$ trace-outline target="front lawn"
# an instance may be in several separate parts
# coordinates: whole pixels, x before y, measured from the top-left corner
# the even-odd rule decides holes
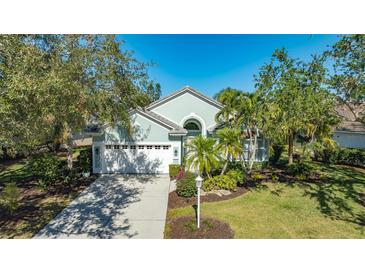
[[[25,159],[21,160],[14,160],[1,165],[0,174],[0,191],[2,191],[6,183],[15,181],[20,193],[20,206],[13,214],[9,214],[4,208],[0,207],[0,238],[31,238],[51,220],[76,197],[76,196],[96,179],[96,175],[85,178],[79,176],[73,181],[69,183],[61,182],[56,183],[46,188],[41,188],[33,177],[28,168],[28,161]],[[73,158],[75,161],[79,153],[80,149],[76,149]],[[62,155],[58,156],[62,159],[66,158]]]
[[[203,203],[201,212],[202,216],[218,219],[228,224],[235,232],[234,238],[365,238],[365,169],[311,162],[311,163],[320,175],[317,181],[296,180],[283,182],[274,182],[267,180],[252,187],[249,192],[233,199],[217,202],[211,202]],[[195,209],[191,206],[181,208],[169,209],[165,236],[169,239],[169,222],[180,216],[195,216]]]

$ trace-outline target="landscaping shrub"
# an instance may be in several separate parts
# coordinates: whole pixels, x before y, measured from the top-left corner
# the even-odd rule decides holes
[[[245,174],[242,170],[236,169],[232,169],[227,172],[227,176],[229,177],[238,184],[242,185],[244,183],[245,179]]]
[[[175,179],[179,173],[181,168],[181,166],[177,164],[170,164],[169,167],[169,174],[171,179]]]
[[[340,148],[336,146],[335,147],[316,143],[313,147],[314,159],[317,160],[330,163],[336,163],[349,165],[356,166],[365,166],[365,150],[361,149],[351,148]]]
[[[277,164],[284,150],[284,145],[276,144],[272,144],[270,147],[270,151],[269,149],[270,155],[269,160],[271,164]]]
[[[339,148],[338,147],[335,143],[329,142],[320,143],[316,141],[313,145],[313,149],[314,159],[329,163],[335,163],[337,160],[339,152]]]
[[[260,171],[264,169],[268,166],[268,162],[266,161],[262,161],[264,162],[254,162],[253,167],[252,165],[252,170]]]
[[[309,177],[311,173],[313,173],[314,170],[313,167],[305,162],[297,162],[299,163],[294,163],[288,166],[288,172],[291,174],[295,176],[299,176],[303,178]]]
[[[30,160],[29,167],[30,171],[37,180],[41,187],[45,187],[54,182],[57,181],[62,174],[61,169],[61,160],[57,157],[53,155],[47,154],[40,154],[35,156]]]
[[[337,162],[343,164],[357,166],[365,166],[365,150],[352,148],[341,148],[338,153],[337,158]]]
[[[177,181],[176,186],[176,192],[179,196],[186,197],[191,197],[195,195],[196,193],[196,185],[195,180],[196,176],[193,173],[189,172],[185,172],[183,177]]]
[[[81,171],[85,173],[90,172],[91,168],[91,160],[92,156],[91,153],[91,149],[84,149],[86,150],[81,150],[79,155],[78,158],[79,163]]]
[[[15,182],[10,182],[5,185],[5,186],[1,194],[1,202],[2,206],[12,214],[18,209],[20,205],[19,201],[20,199],[20,195],[18,187],[17,187]]]
[[[229,190],[231,191],[236,189],[237,183],[234,179],[227,175],[219,175],[211,178],[206,179],[203,183],[203,187],[202,187],[204,191],[219,190],[223,189],[225,190]]]
[[[263,175],[258,172],[255,172],[251,173],[251,178],[255,181],[257,182],[263,180],[265,178],[264,175]]]

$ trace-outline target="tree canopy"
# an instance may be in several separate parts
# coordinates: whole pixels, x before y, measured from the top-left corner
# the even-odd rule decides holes
[[[19,145],[30,147],[49,142],[63,141],[84,128],[86,124],[92,120],[104,124],[113,124],[120,123],[129,128],[128,110],[133,107],[145,105],[159,96],[161,87],[149,80],[147,72],[147,65],[136,60],[131,53],[123,49],[123,42],[117,40],[114,35],[0,35],[0,141],[2,145]]]
[[[260,69],[260,73],[256,78],[256,86],[259,91],[265,93],[266,107],[267,114],[264,129],[268,137],[274,142],[276,137],[280,140],[283,136],[288,144],[289,163],[293,162],[293,144],[295,136],[306,131],[313,138],[314,135],[321,136],[329,133],[331,129],[338,121],[335,115],[335,99],[334,95],[330,93],[326,85],[326,70],[323,64],[324,58],[315,55],[310,62],[306,63],[289,57],[285,49],[275,51],[270,63],[265,65]]]
[[[346,104],[358,120],[365,122],[364,118],[365,113],[357,112],[355,109],[365,103],[365,34],[357,34],[355,35],[345,35],[327,51],[326,50],[325,55],[332,64],[333,70],[329,82],[332,89],[337,95],[342,104]]]

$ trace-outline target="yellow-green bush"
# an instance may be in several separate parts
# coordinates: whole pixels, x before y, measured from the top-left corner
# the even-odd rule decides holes
[[[171,179],[177,178],[176,177],[178,174],[180,170],[181,166],[177,164],[170,164],[169,167],[169,174]]]

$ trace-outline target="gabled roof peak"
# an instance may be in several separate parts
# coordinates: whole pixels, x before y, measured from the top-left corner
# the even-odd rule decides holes
[[[191,87],[187,85],[181,89],[176,91],[171,94],[160,99],[152,103],[148,106],[147,105],[146,109],[151,110],[156,107],[161,105],[169,101],[186,93],[189,92],[200,99],[218,108],[222,108],[222,104],[212,98],[209,97]]]

